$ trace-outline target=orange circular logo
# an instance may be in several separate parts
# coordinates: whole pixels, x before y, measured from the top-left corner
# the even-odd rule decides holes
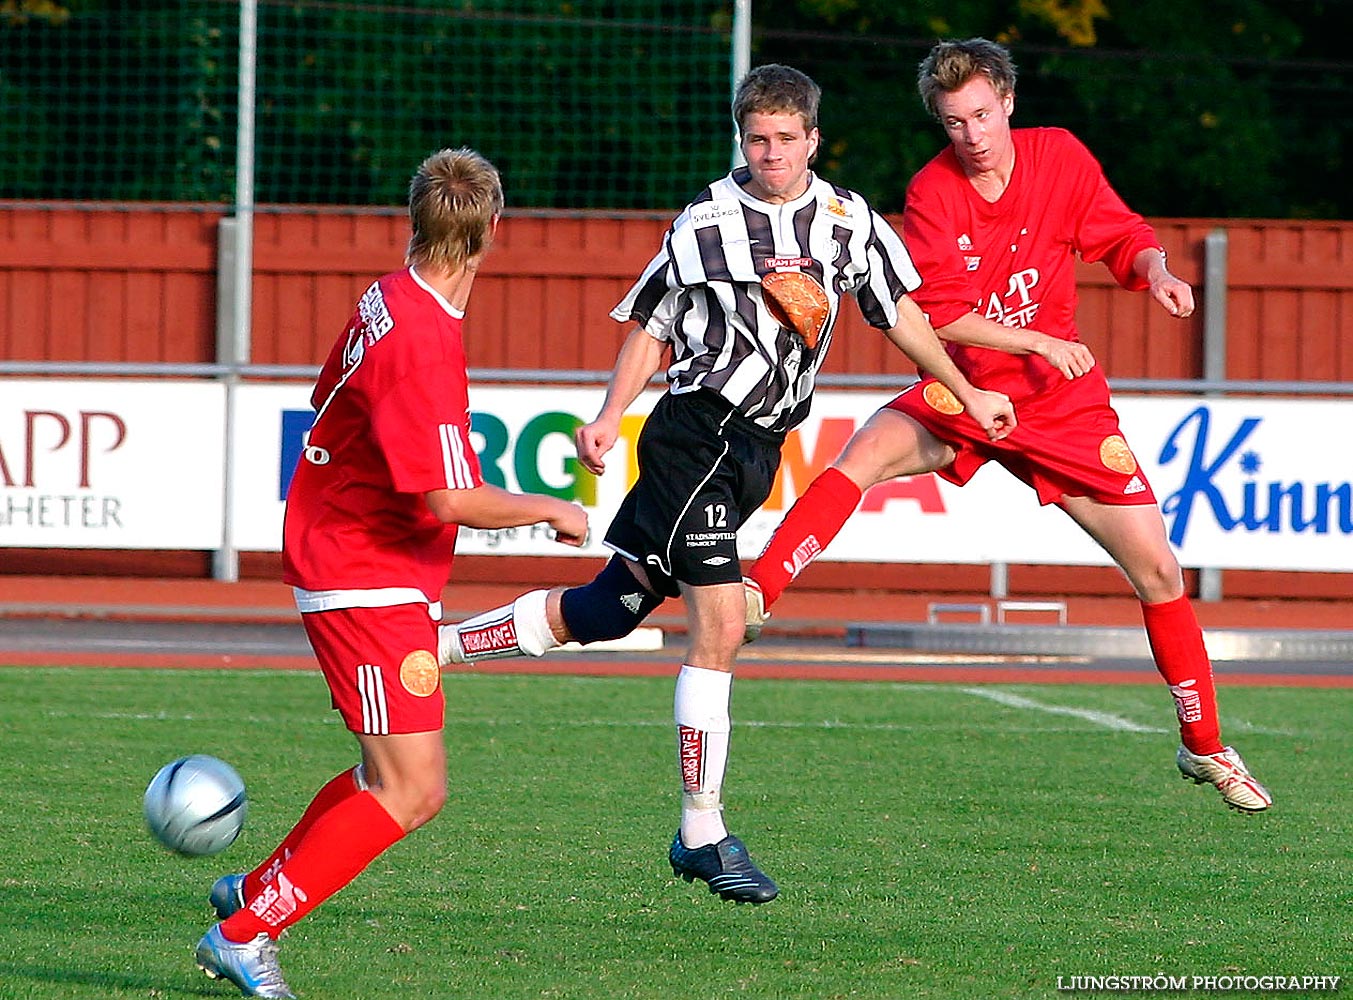
[[[1099,451],[1102,464],[1108,469],[1125,475],[1134,473],[1138,467],[1135,457],[1124,439],[1116,434],[1106,438],[1101,442]]]
[[[420,649],[409,653],[400,664],[400,680],[405,689],[411,694],[417,697],[429,697],[437,691],[440,680],[440,669],[436,656],[429,651]]]
[[[941,383],[935,381],[926,384],[923,391],[923,399],[937,412],[948,415],[956,415],[962,413],[964,408],[953,393]]]

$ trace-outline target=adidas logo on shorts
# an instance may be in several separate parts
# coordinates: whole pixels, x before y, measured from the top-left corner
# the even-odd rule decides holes
[[[1132,495],[1146,491],[1146,486],[1138,476],[1134,475],[1123,490],[1123,495]]]

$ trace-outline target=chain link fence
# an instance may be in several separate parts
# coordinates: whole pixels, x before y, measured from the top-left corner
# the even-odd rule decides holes
[[[712,177],[727,170],[732,147],[729,111],[731,5],[705,0],[661,0],[449,3],[417,0],[398,4],[338,2],[259,3],[257,15],[256,202],[397,206],[405,201],[407,180],[422,157],[443,146],[472,145],[500,166],[511,205],[547,208],[651,208],[680,205]],[[160,4],[66,4],[64,15],[0,13],[0,198],[220,202],[234,201],[240,34],[240,4],[218,0],[181,0]]]
[[[730,164],[732,129],[728,113],[734,12],[733,0],[407,0],[395,4],[352,0],[260,0],[257,7],[256,203],[401,206],[412,169],[429,152],[448,145],[473,145],[501,167],[511,208],[674,210]],[[1104,162],[1112,181],[1134,209],[1162,217],[1353,218],[1353,129],[1353,63],[1344,58],[1265,59],[1219,43],[1204,52],[1136,46],[1080,48],[1025,39],[1011,44],[1021,69],[1016,124],[1070,127]],[[113,3],[108,0],[0,0],[0,199],[234,203],[241,4],[225,0]],[[883,211],[900,211],[907,180],[945,141],[916,98],[914,69],[937,36],[908,5],[896,5],[894,31],[855,29],[801,30],[806,4],[754,3],[751,63],[786,62],[810,72],[824,87],[822,173],[861,192]],[[1332,4],[1304,30],[1337,34],[1353,17]],[[1002,35],[999,22],[968,12],[964,28],[941,33]],[[1133,11],[1114,8],[1125,26]]]

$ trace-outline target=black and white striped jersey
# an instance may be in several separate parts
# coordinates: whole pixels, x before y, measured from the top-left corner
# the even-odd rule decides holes
[[[772,431],[785,432],[807,417],[817,373],[827,353],[844,295],[853,294],[867,323],[886,331],[897,323],[897,299],[920,286],[920,278],[897,232],[859,195],[812,175],[807,192],[790,203],[770,204],[753,197],[740,185],[751,177],[744,166],[712,184],[677,216],[665,237],[663,246],[610,316],[620,321],[636,321],[653,337],[673,344],[673,361],[667,372],[668,389],[677,394],[703,388],[716,391],[745,416]],[[764,273],[798,269],[814,277],[827,292],[831,312],[815,347],[810,350],[799,336],[776,321],[763,301],[759,282]]]

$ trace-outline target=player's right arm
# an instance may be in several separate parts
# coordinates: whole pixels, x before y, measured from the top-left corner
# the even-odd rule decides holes
[[[423,495],[429,507],[442,523],[462,525],[473,528],[502,528],[522,526],[545,522],[554,530],[558,541],[575,547],[584,544],[588,530],[587,512],[579,505],[551,496],[528,493],[517,493],[486,483],[470,489],[441,489],[429,491]]]
[[[604,472],[603,457],[618,439],[620,422],[626,410],[645,388],[662,365],[666,349],[666,342],[655,338],[642,327],[635,327],[622,345],[609,381],[604,401],[597,417],[576,431],[575,440],[579,459],[590,472],[599,475]]]
[[[1031,328],[1009,327],[983,317],[974,312],[962,316],[935,330],[941,339],[958,344],[988,348],[1014,355],[1038,355],[1069,379],[1077,378],[1089,372],[1096,363],[1090,348],[1081,342],[1065,340],[1045,334]]]

